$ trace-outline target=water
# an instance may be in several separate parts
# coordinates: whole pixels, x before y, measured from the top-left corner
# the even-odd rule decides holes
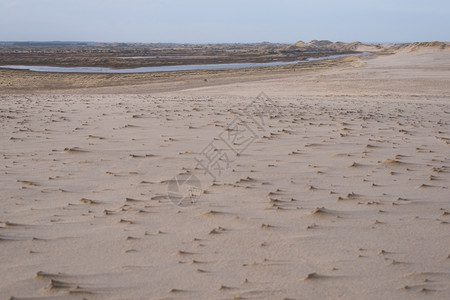
[[[303,62],[320,61],[325,60],[338,58],[342,57],[346,57],[362,55],[367,55],[371,53],[369,52],[362,52],[364,53],[356,54],[349,54],[335,55],[323,57],[313,58],[309,58],[305,61],[300,61]]]
[[[117,57],[120,59],[161,59],[165,58],[170,59],[197,59],[200,57],[186,56],[133,56],[131,57]]]
[[[12,65],[8,65],[0,66],[0,68],[11,69],[28,70],[38,72],[74,73],[139,73],[162,72],[182,71],[201,70],[211,70],[230,69],[247,68],[292,65],[300,63],[306,63],[314,61],[318,61],[350,56],[365,55],[370,53],[364,53],[360,54],[346,54],[315,58],[308,58],[307,60],[284,62],[277,61],[265,63],[239,63],[217,64],[206,64],[188,65],[166,66],[143,67],[127,69],[116,69],[100,67],[62,67],[40,66]]]

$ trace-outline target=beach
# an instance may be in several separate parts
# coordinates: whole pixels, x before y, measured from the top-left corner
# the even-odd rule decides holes
[[[249,72],[238,70],[216,75],[209,73],[179,75],[174,82],[162,77],[146,84],[143,76],[138,85],[126,84],[91,84],[82,74],[77,77],[78,86],[74,89],[67,80],[61,87],[50,87],[43,78],[33,87],[33,78],[45,75],[26,73],[21,84],[3,75],[4,85],[0,86],[1,149],[0,253],[0,297],[4,299],[447,299],[450,290],[450,50],[432,46],[396,49],[394,54],[339,58],[302,67]],[[104,83],[109,79],[99,75],[95,80]],[[19,71],[7,71],[20,78]]]

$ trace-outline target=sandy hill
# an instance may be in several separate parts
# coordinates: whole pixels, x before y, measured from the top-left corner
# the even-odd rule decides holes
[[[393,48],[398,52],[421,52],[425,51],[426,52],[439,50],[437,51],[450,51],[450,42],[445,42],[433,41],[431,42],[419,42],[407,44],[403,44],[397,45]]]
[[[289,46],[289,50],[310,51],[331,51],[336,52],[359,51],[370,51],[372,52],[384,50],[382,46],[378,45],[374,45],[364,44],[360,42],[345,43],[343,42],[333,42],[326,40],[313,40],[307,43],[299,41]]]

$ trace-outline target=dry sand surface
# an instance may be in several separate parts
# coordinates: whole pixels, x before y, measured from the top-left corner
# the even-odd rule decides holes
[[[316,72],[295,72],[283,77],[222,85],[156,93],[118,94],[122,88],[110,89],[111,94],[0,94],[1,137],[0,268],[0,298],[20,299],[449,299],[450,285],[450,52],[429,49],[361,60],[359,66]],[[214,161],[205,168],[216,177],[215,183],[197,161],[208,164],[207,157]],[[178,181],[180,199],[176,197],[175,176],[188,182]]]

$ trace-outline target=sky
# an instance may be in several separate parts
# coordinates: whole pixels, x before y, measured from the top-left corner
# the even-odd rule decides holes
[[[270,42],[293,43],[300,40],[305,41],[326,39],[332,41],[378,43],[385,42],[450,41],[450,0],[342,0],[338,1],[328,0],[174,0],[0,0],[0,41],[84,41],[107,42],[182,43],[250,43],[266,41]]]

